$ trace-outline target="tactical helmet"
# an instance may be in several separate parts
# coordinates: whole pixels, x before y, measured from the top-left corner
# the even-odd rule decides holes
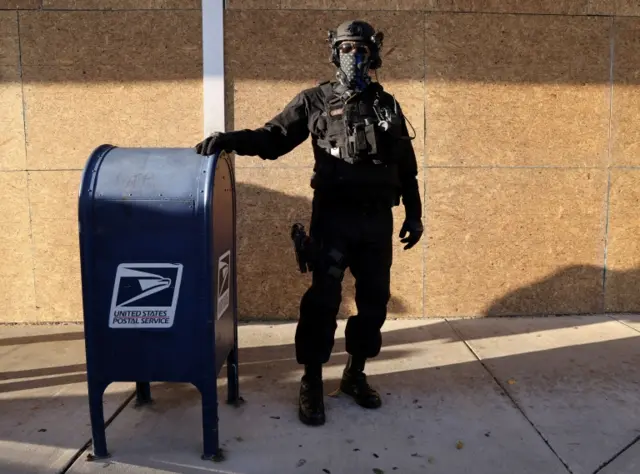
[[[331,46],[331,62],[339,68],[339,58],[337,46],[344,41],[357,41],[366,43],[371,48],[370,69],[378,69],[381,65],[380,51],[382,47],[384,35],[382,32],[376,32],[370,24],[364,21],[358,20],[354,20],[345,22],[339,25],[336,30],[329,30],[328,35],[328,41]]]

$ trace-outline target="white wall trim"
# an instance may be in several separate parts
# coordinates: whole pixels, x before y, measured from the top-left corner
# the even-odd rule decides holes
[[[203,41],[202,45],[203,63],[203,95],[204,133],[205,137],[216,131],[225,131],[225,97],[224,74],[224,18],[225,0],[202,0],[202,29]]]

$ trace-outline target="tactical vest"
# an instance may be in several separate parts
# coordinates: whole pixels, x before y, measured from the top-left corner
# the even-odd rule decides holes
[[[327,124],[326,136],[317,140],[318,145],[334,157],[351,164],[372,163],[377,165],[390,164],[395,160],[392,151],[392,138],[378,124],[381,118],[374,108],[373,101],[360,101],[356,96],[353,101],[343,99],[335,92],[331,83],[321,83],[324,100],[324,107]]]
[[[336,187],[352,187],[355,194],[367,189],[367,194],[377,195],[387,201],[386,196],[390,196],[393,203],[397,204],[400,184],[394,148],[397,139],[379,126],[380,118],[374,109],[373,100],[364,101],[355,96],[351,101],[344,100],[334,91],[332,83],[328,82],[320,85],[324,99],[324,114],[326,122],[326,131],[322,137],[314,138],[314,145],[327,152],[316,157],[315,173],[311,184],[314,189],[332,189]]]

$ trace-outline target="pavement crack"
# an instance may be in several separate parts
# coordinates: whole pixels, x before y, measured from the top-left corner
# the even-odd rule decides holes
[[[444,319],[455,334],[456,334],[460,341],[464,343],[467,348],[473,355],[509,399],[514,407],[516,408],[535,431],[549,449],[563,465],[569,474],[574,474],[567,463],[551,445],[550,443],[542,433],[529,418],[508,390],[493,373],[467,341],[464,337],[451,323],[448,319]]]
[[[73,466],[83,453],[87,451],[93,443],[91,437],[70,459],[63,468],[59,470],[57,474],[64,474],[68,472]],[[136,395],[136,390],[134,389],[132,393],[123,401],[121,405],[117,407],[113,414],[107,419],[105,421],[105,431],[113,421],[130,403],[134,399]]]
[[[640,333],[640,330],[626,323],[625,321],[621,320],[610,314],[605,315],[612,320],[636,332]]]
[[[640,435],[638,435],[628,444],[615,454],[608,460],[602,464],[595,470],[593,474],[597,474],[614,461],[639,441],[640,441]]]

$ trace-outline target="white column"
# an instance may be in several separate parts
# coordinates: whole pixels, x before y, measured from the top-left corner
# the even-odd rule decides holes
[[[203,96],[204,118],[204,137],[215,131],[225,131],[225,98],[224,75],[224,16],[225,0],[202,0],[202,27],[203,41],[202,45],[203,55]]]

